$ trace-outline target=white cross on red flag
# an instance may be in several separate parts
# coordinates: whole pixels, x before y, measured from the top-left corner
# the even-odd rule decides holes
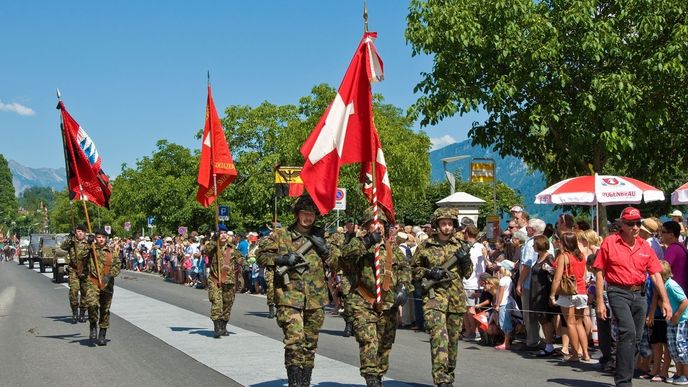
[[[383,80],[383,63],[373,43],[378,34],[374,32],[366,32],[359,45],[341,83],[334,101],[330,104],[314,129],[301,148],[301,152],[305,159],[301,175],[305,187],[323,215],[335,207],[335,197],[341,165],[355,163],[362,163],[362,177],[364,177],[372,161],[377,159],[376,168],[384,167],[380,171],[376,170],[377,181],[384,181],[386,169],[378,135],[373,122],[371,82],[377,82]],[[390,188],[387,203],[381,202],[393,217],[393,213]]]

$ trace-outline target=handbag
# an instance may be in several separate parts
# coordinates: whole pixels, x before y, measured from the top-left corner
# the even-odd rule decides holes
[[[564,271],[560,283],[560,285],[556,293],[559,295],[577,295],[577,288],[575,276],[569,274],[569,265],[568,254],[564,253]]]

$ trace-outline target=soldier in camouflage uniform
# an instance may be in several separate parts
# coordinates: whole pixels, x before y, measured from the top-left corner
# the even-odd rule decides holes
[[[60,248],[68,252],[68,262],[67,266],[69,289],[69,300],[72,313],[72,324],[79,322],[86,322],[86,287],[87,281],[86,274],[84,270],[89,256],[90,244],[87,242],[86,235],[87,228],[83,225],[77,225],[73,233],[61,244]]]
[[[95,233],[95,257],[91,249],[88,259],[88,274],[86,303],[89,312],[90,332],[90,339],[95,341],[97,328],[100,327],[96,343],[100,346],[107,345],[106,332],[109,327],[110,308],[114,291],[114,278],[120,273],[121,261],[113,253],[107,245],[107,232],[103,230],[97,230]]]
[[[314,226],[317,209],[310,196],[304,195],[296,200],[292,208],[296,219],[295,223],[286,228],[276,227],[270,236],[262,240],[257,255],[258,264],[275,269],[274,285],[275,302],[277,309],[277,322],[284,332],[285,364],[290,387],[310,386],[311,377],[318,340],[319,330],[324,322],[324,306],[329,302],[325,272],[325,265],[331,251],[324,239],[322,228]],[[313,245],[304,252],[304,246]],[[282,270],[285,275],[279,275]]]
[[[411,283],[411,269],[400,249],[394,248],[389,238],[386,218],[381,211],[379,217],[380,223],[376,226],[373,221],[373,211],[369,207],[364,214],[362,235],[353,238],[342,248],[339,265],[351,286],[346,300],[353,314],[354,334],[359,345],[360,373],[364,378],[368,387],[381,387],[382,378],[389,368],[389,357],[395,338],[398,315],[398,307],[408,300],[408,292],[413,290]],[[375,247],[384,239],[379,251],[380,276],[382,292],[382,303],[376,304]]]
[[[266,294],[268,309],[268,318],[273,319],[275,316],[275,298],[274,275],[274,268],[265,267],[264,273],[264,277],[266,284]]]
[[[470,245],[457,239],[453,235],[458,225],[458,212],[455,208],[440,207],[433,213],[432,222],[437,232],[419,246],[414,256],[413,265],[414,277],[419,280],[427,278],[438,282],[424,293],[423,300],[424,317],[430,334],[433,382],[440,387],[453,386],[457,355],[459,337],[462,327],[463,316],[466,311],[466,297],[463,287],[462,278],[469,278],[474,268],[470,259]],[[455,255],[458,263],[448,268],[440,267]]]
[[[243,258],[240,252],[235,248],[229,235],[227,226],[220,223],[219,230],[219,240],[210,240],[204,246],[204,252],[209,256],[208,266],[209,270],[208,287],[208,295],[211,306],[210,317],[214,325],[214,337],[228,336],[228,332],[226,328],[230,315],[231,310],[235,297],[235,267],[243,265]]]

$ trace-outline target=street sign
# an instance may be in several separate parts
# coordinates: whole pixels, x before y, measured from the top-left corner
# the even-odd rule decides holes
[[[187,233],[187,227],[183,226],[179,226],[178,230],[178,234],[181,235],[183,235]]]
[[[229,206],[219,206],[218,209],[218,214],[219,220],[224,221],[228,221],[229,219]]]
[[[337,210],[346,210],[346,194],[347,192],[345,188],[337,188],[335,196],[335,205],[334,209]]]
[[[153,216],[148,216],[147,219],[147,225],[150,229],[151,228],[154,226],[155,217]]]
[[[105,224],[104,229],[108,235],[110,235],[112,230],[110,225],[106,225]]]
[[[124,223],[124,227],[125,231],[129,231],[131,230],[131,226],[132,226],[130,222],[129,223],[128,221]]]

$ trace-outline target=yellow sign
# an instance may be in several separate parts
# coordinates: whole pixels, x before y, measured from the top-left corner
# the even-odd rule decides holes
[[[491,162],[471,162],[471,182],[479,182],[483,183],[488,182],[493,182],[495,174],[494,173],[495,164]]]

